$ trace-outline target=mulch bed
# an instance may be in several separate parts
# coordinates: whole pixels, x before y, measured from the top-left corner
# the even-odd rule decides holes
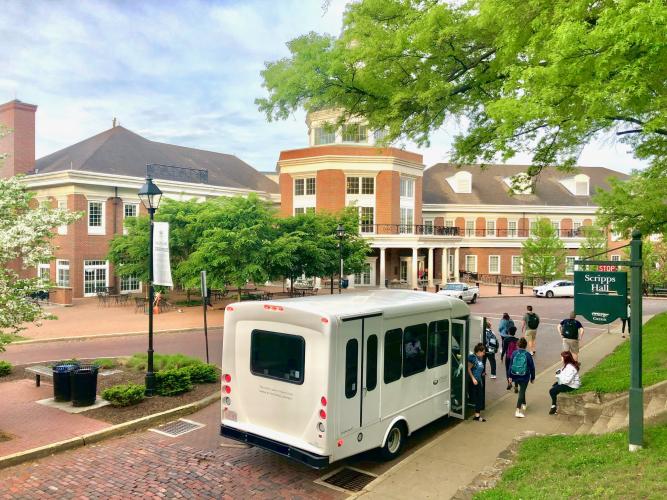
[[[219,383],[212,383],[195,385],[192,391],[178,395],[169,397],[157,396],[146,398],[139,404],[126,407],[114,407],[110,405],[80,413],[85,416],[113,424],[118,424],[188,404],[204,398],[219,390]],[[104,389],[115,385],[131,383],[144,384],[145,380],[145,373],[131,370],[121,366],[112,369],[122,369],[124,372],[98,378],[97,392],[100,396]],[[27,366],[15,366],[10,375],[0,378],[0,383],[26,378],[34,379],[34,374],[24,371]],[[43,382],[50,383],[50,379],[42,378]]]

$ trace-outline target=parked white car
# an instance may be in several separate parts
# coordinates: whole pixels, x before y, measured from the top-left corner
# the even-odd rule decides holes
[[[438,293],[444,295],[457,298],[474,304],[479,296],[479,288],[475,286],[469,286],[468,284],[457,282],[451,282],[444,285]]]
[[[540,286],[533,288],[533,294],[537,297],[545,297],[549,298],[556,297],[574,297],[574,284],[572,281],[562,280],[555,280]]]

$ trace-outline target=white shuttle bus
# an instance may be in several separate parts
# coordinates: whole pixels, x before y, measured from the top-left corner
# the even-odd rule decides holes
[[[396,290],[375,290],[361,293],[310,297],[277,301],[236,303],[228,306],[225,313],[222,370],[221,436],[266,449],[317,468],[370,449],[380,448],[384,458],[391,459],[401,452],[406,438],[415,430],[445,415],[461,418],[465,416],[466,356],[482,334],[482,318],[471,317],[469,307],[459,299],[430,293]]]

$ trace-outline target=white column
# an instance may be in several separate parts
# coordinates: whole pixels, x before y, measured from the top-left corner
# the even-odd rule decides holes
[[[428,252],[428,284],[429,288],[434,286],[433,280],[434,270],[434,249],[429,247]]]
[[[379,278],[380,282],[380,288],[385,288],[386,272],[386,264],[385,260],[386,256],[386,249],[384,248],[380,248],[380,274]]]
[[[348,288],[351,289],[355,288],[355,276],[354,274],[351,274],[346,276],[347,280],[348,278]]]
[[[442,267],[441,265],[442,273],[441,286],[447,283],[448,278],[449,274],[448,263],[449,263],[448,256],[448,249],[449,248],[445,247],[442,250]]]
[[[460,281],[460,274],[459,270],[460,266],[459,259],[459,247],[455,247],[454,256],[454,276],[456,281]]]
[[[418,248],[414,247],[416,248],[412,248],[411,276],[410,277],[410,288],[414,288],[418,287]]]

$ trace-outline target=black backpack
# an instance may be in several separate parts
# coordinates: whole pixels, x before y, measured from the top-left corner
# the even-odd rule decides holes
[[[487,352],[490,354],[494,354],[498,351],[499,344],[498,340],[494,333],[489,329],[485,329],[485,341]]]
[[[530,312],[528,313],[527,314],[527,327],[532,330],[534,330],[538,328],[540,320],[536,313]]]
[[[573,319],[569,319],[565,321],[562,330],[562,336],[567,339],[573,340],[577,340],[579,335],[579,329],[577,325],[577,321]]]

